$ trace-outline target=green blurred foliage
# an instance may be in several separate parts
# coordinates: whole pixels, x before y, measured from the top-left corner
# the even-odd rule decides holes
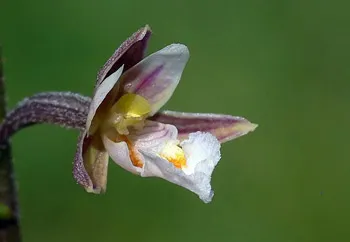
[[[0,203],[0,219],[6,219],[11,218],[12,214],[10,209],[7,205]]]
[[[136,1],[74,1],[70,0],[52,1],[37,0],[27,1],[0,0],[0,38],[4,48],[8,98],[11,107],[26,96],[42,91],[73,91],[91,95],[96,73],[121,42],[143,25],[150,24],[154,32],[149,47],[149,54],[175,41],[188,45],[191,57],[180,84],[173,97],[165,108],[184,111],[225,113],[243,116],[260,125],[255,132],[224,145],[222,149],[222,160],[213,175],[212,185],[216,192],[212,203],[204,204],[191,192],[159,179],[137,177],[110,163],[107,194],[99,196],[88,194],[74,182],[71,174],[72,164],[78,132],[47,125],[37,126],[22,131],[13,137],[14,160],[19,186],[23,234],[25,242],[128,241],[207,242],[212,241],[271,242],[350,241],[350,151],[349,147],[350,99],[350,52],[349,5],[346,1],[302,0],[193,1],[189,0],[167,1],[156,0]]]

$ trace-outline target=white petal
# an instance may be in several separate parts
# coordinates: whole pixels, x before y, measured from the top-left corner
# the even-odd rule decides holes
[[[189,139],[183,142],[183,148],[188,159],[189,170],[185,173],[182,169],[176,168],[173,164],[154,153],[149,152],[146,150],[138,150],[144,155],[145,162],[141,176],[146,177],[159,177],[181,186],[195,193],[206,203],[210,202],[214,194],[211,188],[211,175],[220,158],[220,143],[212,134],[198,132],[196,133],[190,134]]]
[[[132,173],[136,174],[140,174],[142,170],[142,169],[133,165],[130,158],[129,151],[127,144],[124,141],[116,143],[111,140],[106,136],[103,136],[102,139],[104,145],[109,155],[114,162],[126,170]]]
[[[123,74],[123,79],[124,91],[130,93],[135,93],[142,96],[150,102],[152,110],[150,116],[157,112],[169,99],[171,97],[181,78],[182,73],[189,58],[189,52],[187,46],[180,44],[172,44],[147,57]]]
[[[175,126],[161,123],[147,120],[146,119],[144,127],[140,130],[132,130],[128,138],[134,144],[136,149],[142,149],[151,151],[157,153],[161,150],[167,141],[171,140],[175,140],[177,136],[177,130]]]
[[[106,97],[107,95],[113,88],[116,84],[120,78],[121,74],[122,74],[124,65],[122,65],[117,71],[112,74],[101,83],[101,85],[96,88],[93,98],[90,105],[86,123],[86,130],[90,130],[91,123],[95,115],[98,108]]]

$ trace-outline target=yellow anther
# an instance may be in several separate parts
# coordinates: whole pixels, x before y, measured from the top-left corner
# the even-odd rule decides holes
[[[121,114],[123,114],[126,119],[130,118],[131,119],[140,118],[145,116],[151,111],[151,107],[148,101],[140,95],[128,93],[128,94],[123,95],[112,108],[112,111]]]
[[[116,129],[118,133],[124,135],[128,135],[129,133],[128,127],[132,127],[136,128],[143,127],[144,120],[148,114],[151,110],[151,106],[147,100],[141,96],[134,94],[129,93],[122,96],[112,107],[110,111],[111,114],[108,123],[112,124]]]

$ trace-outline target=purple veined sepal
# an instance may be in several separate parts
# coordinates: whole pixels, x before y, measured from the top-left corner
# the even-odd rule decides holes
[[[235,139],[255,130],[258,125],[253,123],[242,117],[240,117],[222,114],[202,113],[191,113],[171,111],[162,111],[157,113],[149,119],[159,122],[167,124],[171,124],[175,126],[178,130],[179,139],[183,140],[187,138],[189,134],[197,131],[208,132],[212,134],[222,143]]]

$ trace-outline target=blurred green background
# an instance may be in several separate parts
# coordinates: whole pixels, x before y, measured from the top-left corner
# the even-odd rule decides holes
[[[189,46],[191,57],[179,86],[166,108],[180,111],[225,113],[242,116],[260,125],[255,132],[224,145],[222,149],[222,160],[213,175],[212,185],[216,193],[211,204],[205,204],[193,193],[159,179],[137,177],[110,163],[108,186],[106,195],[97,196],[87,193],[73,181],[71,171],[78,132],[47,125],[37,126],[22,131],[13,137],[14,161],[19,185],[23,235],[25,242],[69,242],[84,241],[203,242],[218,241],[263,242],[350,241],[350,150],[349,146],[350,100],[350,54],[349,5],[344,1],[238,0],[194,1],[187,0],[167,1],[156,0],[114,1],[72,0],[50,1],[39,0],[23,1],[0,0],[0,40],[4,47],[8,100],[11,107],[23,98],[41,91],[72,91],[91,96],[97,71],[120,43],[142,26],[149,23],[153,30],[148,54],[174,42],[180,42]]]

